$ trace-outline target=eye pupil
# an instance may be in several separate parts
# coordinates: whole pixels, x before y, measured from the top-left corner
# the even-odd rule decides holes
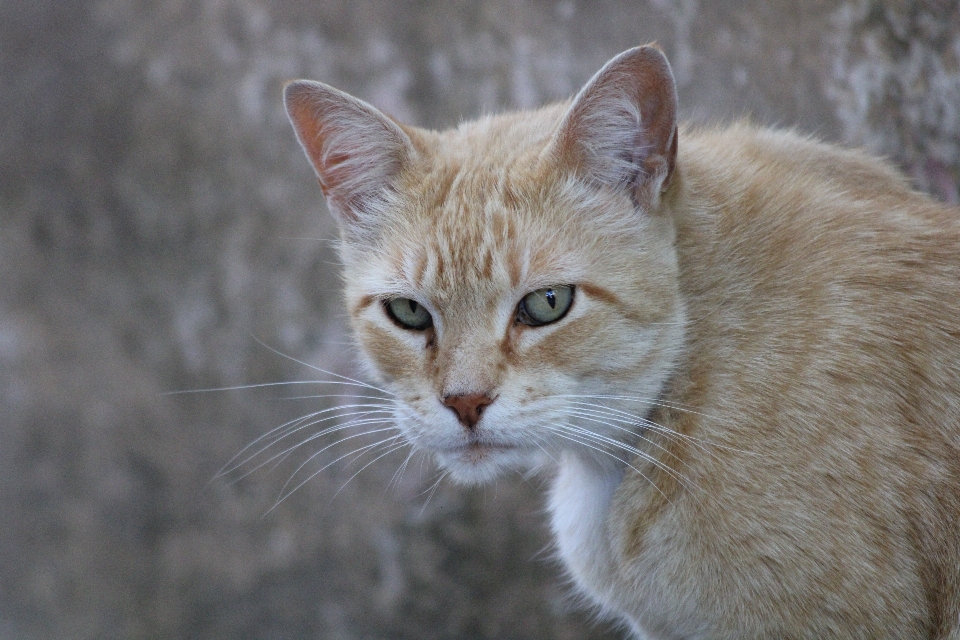
[[[556,309],[556,295],[553,289],[548,289],[545,293],[545,297],[547,302],[552,309]]]
[[[417,312],[418,306],[419,306],[417,302],[413,300],[409,300],[409,307],[412,314],[416,314]]]

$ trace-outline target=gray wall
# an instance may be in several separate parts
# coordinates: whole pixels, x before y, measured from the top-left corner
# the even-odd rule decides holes
[[[617,635],[569,605],[562,579],[546,547],[541,481],[510,477],[487,489],[465,490],[441,482],[429,498],[434,472],[416,458],[399,482],[392,479],[404,456],[383,457],[340,488],[363,464],[334,463],[270,511],[287,478],[322,444],[314,443],[275,467],[213,480],[218,469],[255,437],[297,415],[329,405],[327,399],[289,400],[290,396],[332,393],[319,385],[173,395],[164,392],[324,377],[293,359],[352,376],[356,371],[340,305],[333,225],[280,107],[283,80],[305,76],[332,83],[416,124],[440,128],[488,111],[533,105],[572,94],[607,58],[635,44],[658,40],[673,60],[685,117],[705,122],[748,116],[887,154],[935,197],[956,202],[960,173],[960,14],[953,0],[919,3],[828,0],[606,0],[576,2],[307,0],[0,0],[0,638],[599,638]],[[297,475],[318,469],[352,447],[343,441]]]

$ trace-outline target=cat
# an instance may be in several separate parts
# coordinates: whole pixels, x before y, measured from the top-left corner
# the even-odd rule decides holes
[[[571,101],[534,110],[490,116],[438,133],[395,122],[370,105],[327,85],[298,79],[285,86],[286,110],[341,230],[346,302],[365,364],[394,397],[394,422],[412,447],[429,452],[454,481],[479,484],[535,463],[550,473],[549,512],[558,554],[579,589],[638,639],[867,638],[960,640],[960,212],[911,190],[903,178],[883,161],[792,133],[745,124],[700,129],[678,126],[675,81],[664,53],[650,45],[628,50],[609,61]]]

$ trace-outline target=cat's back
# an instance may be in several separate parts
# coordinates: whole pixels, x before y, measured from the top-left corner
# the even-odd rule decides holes
[[[645,468],[662,494],[652,492],[646,478],[630,477],[619,490],[615,528],[638,578],[651,571],[669,588],[661,596],[691,603],[691,610],[739,610],[775,637],[778,629],[799,628],[805,612],[795,603],[845,601],[862,614],[863,637],[939,637],[935,628],[917,632],[931,618],[944,631],[957,623],[960,607],[960,212],[912,191],[902,177],[880,160],[794,135],[739,125],[725,129],[681,133],[677,184],[665,203],[675,211],[680,279],[688,313],[687,354],[666,397],[671,407],[655,415],[658,422],[694,439],[664,441],[670,454],[661,458],[673,474]],[[820,638],[849,623],[823,617]],[[662,558],[702,558],[695,566],[670,565]],[[790,580],[757,581],[774,567]],[[671,535],[667,532],[710,531],[708,536]],[[772,606],[781,612],[776,621],[762,612]]]
[[[871,358],[866,364],[891,366],[924,352],[912,373],[928,378],[940,370],[947,394],[960,394],[960,211],[912,190],[906,180],[885,162],[858,151],[831,146],[792,133],[739,126],[688,136],[680,162],[683,171],[679,191],[685,204],[678,216],[678,247],[682,272],[681,283],[689,297],[694,330],[698,316],[728,316],[746,335],[782,337],[786,326],[801,336],[797,346],[802,351],[839,348]],[[893,385],[908,383],[909,376],[890,380]],[[865,345],[875,345],[879,350],[867,355]]]

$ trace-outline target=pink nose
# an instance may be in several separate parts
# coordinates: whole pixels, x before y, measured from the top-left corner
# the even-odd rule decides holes
[[[442,400],[443,404],[453,410],[457,415],[459,420],[467,429],[472,430],[479,420],[484,409],[493,402],[493,399],[484,394],[466,394],[464,395],[451,395],[445,396]]]

